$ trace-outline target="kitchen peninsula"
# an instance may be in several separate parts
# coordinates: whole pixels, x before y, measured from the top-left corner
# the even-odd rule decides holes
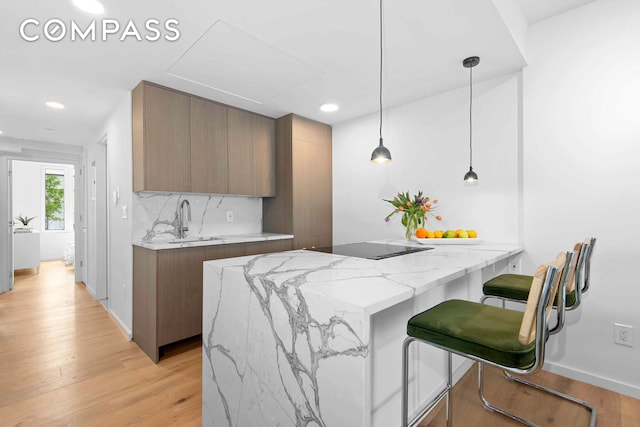
[[[434,245],[433,249],[377,260],[312,251],[300,250],[204,262],[203,307],[203,425],[328,426],[391,426],[399,424],[400,404],[401,344],[406,334],[406,322],[413,315],[446,299],[457,298],[479,300],[482,282],[506,271],[511,260],[519,256],[522,246],[512,244],[492,244],[479,242],[471,245]],[[411,356],[410,407],[415,409],[434,394],[444,381],[445,353],[435,349],[421,348]],[[403,240],[387,240],[373,243],[419,247],[420,243]],[[470,365],[456,358],[454,364],[459,376]]]

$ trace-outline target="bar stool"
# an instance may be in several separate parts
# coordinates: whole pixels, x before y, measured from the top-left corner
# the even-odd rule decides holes
[[[574,257],[570,268],[566,286],[565,310],[569,311],[574,310],[580,306],[583,294],[589,289],[590,260],[595,246],[596,238],[588,238],[574,245]],[[504,301],[524,303],[527,299],[532,276],[516,274],[503,274],[492,279],[483,284],[483,296],[480,302],[493,298],[502,300],[504,308]],[[564,312],[556,301],[555,305],[558,309],[558,320],[555,326],[550,330],[551,335],[558,332],[564,327]]]
[[[565,297],[559,294],[554,304],[557,314],[557,320],[555,326],[549,330],[550,336],[559,332],[564,328],[565,310],[569,311],[574,310],[580,306],[583,294],[589,289],[590,260],[596,242],[596,238],[587,238],[583,242],[579,242],[574,245],[573,256],[567,275]],[[505,301],[523,303],[527,301],[532,276],[509,274],[504,274],[490,280],[483,285],[483,296],[480,301],[484,303],[487,299],[493,298],[502,300],[504,308]],[[505,376],[508,380],[529,386],[582,406],[591,412],[590,426],[596,426],[597,410],[589,403],[557,391],[514,376],[505,371]]]
[[[478,362],[478,391],[483,404],[486,408],[529,426],[536,425],[521,417],[491,404],[485,399],[483,388],[483,367],[485,363],[519,374],[530,374],[540,369],[544,363],[545,343],[548,336],[548,318],[561,282],[563,271],[568,267],[569,253],[560,253],[553,262],[539,266],[533,277],[524,312],[462,300],[448,300],[412,317],[407,324],[407,337],[404,341],[402,352],[402,400],[401,427],[413,426],[441,400],[446,397],[446,418],[448,427],[452,425],[450,392],[452,388],[452,353]],[[442,391],[410,420],[408,416],[409,346],[415,341],[424,343],[447,351],[448,376],[446,384]]]

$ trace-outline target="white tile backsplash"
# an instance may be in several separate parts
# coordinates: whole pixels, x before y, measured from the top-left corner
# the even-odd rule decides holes
[[[175,238],[177,233],[178,217],[178,207],[184,199],[188,200],[191,206],[192,221],[188,223],[189,230],[185,234],[190,237],[215,236],[257,233],[262,232],[262,199],[258,197],[185,193],[158,193],[142,192],[133,194],[133,239],[147,241],[165,240]],[[234,222],[226,222],[226,211],[233,211]]]

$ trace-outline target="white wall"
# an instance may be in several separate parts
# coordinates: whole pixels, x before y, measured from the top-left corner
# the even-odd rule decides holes
[[[378,114],[371,115],[333,126],[333,202],[334,244],[403,236],[404,232],[398,215],[389,223],[384,222],[385,216],[392,211],[391,206],[381,199],[391,199],[399,191],[408,191],[413,194],[422,189],[428,197],[440,199],[438,214],[444,218],[441,222],[429,221],[427,229],[476,229],[481,239],[503,242],[516,242],[518,238],[518,91],[519,75],[513,75],[486,82],[474,84],[473,127],[474,170],[479,174],[479,187],[466,187],[462,180],[469,167],[469,87],[463,88],[385,111],[383,119],[383,134],[386,146],[390,149],[393,161],[386,164],[374,164],[370,162],[371,153],[378,143]],[[481,64],[474,71],[474,80],[482,75]],[[460,66],[460,73],[468,74],[468,70]]]
[[[74,242],[74,169],[73,165],[47,163],[15,160],[12,167],[13,179],[13,217],[17,227],[22,225],[14,218],[19,215],[37,217],[29,223],[29,227],[41,232],[40,236],[40,260],[63,259],[64,251],[68,244]],[[51,231],[45,230],[44,191],[44,177],[45,169],[50,169],[63,171],[65,176],[64,182],[65,196],[65,231]]]
[[[378,116],[372,115],[334,126],[334,203],[334,242],[339,243],[401,236],[403,230],[398,220],[384,225],[383,218],[391,209],[380,199],[392,197],[395,192],[425,190],[428,195],[441,199],[442,228],[477,228],[480,239],[524,243],[523,270],[528,271],[588,236],[598,237],[592,268],[592,287],[579,311],[568,314],[567,325],[561,336],[550,339],[545,368],[587,382],[640,398],[640,333],[640,311],[637,307],[640,291],[632,266],[640,259],[640,249],[636,243],[640,197],[636,184],[640,161],[640,25],[640,2],[633,0],[601,0],[531,26],[527,43],[529,65],[522,74],[474,85],[474,167],[480,178],[479,188],[463,187],[462,177],[468,168],[468,88],[457,90],[385,111],[384,122],[385,145],[391,150],[393,162],[383,165],[371,164],[368,157],[377,144]],[[634,326],[634,349],[613,344],[613,322]],[[474,79],[482,80],[482,62],[474,71]]]
[[[130,334],[132,329],[132,231],[132,148],[131,95],[127,93],[109,118],[107,125],[107,149],[109,212],[108,220],[109,242],[109,264],[108,268],[109,288],[109,301],[108,306],[111,312]],[[118,187],[120,199],[117,204],[113,202],[112,196]],[[122,207],[127,209],[127,217],[123,218]]]
[[[634,266],[640,259],[640,247],[637,243],[640,205],[640,192],[637,187],[640,163],[640,4],[637,0],[600,0],[573,11],[539,23],[530,28],[528,66],[524,72],[524,239],[527,256],[527,268],[553,257],[559,248],[568,248],[573,242],[592,235],[598,238],[592,265],[592,288],[578,313],[569,313],[567,326],[559,341],[551,338],[547,365],[553,370],[609,388],[614,388],[640,398],[640,309],[640,288]],[[613,322],[635,326],[634,349],[613,344]]]

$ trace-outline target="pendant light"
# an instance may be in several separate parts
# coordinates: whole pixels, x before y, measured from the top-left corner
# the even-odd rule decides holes
[[[463,60],[463,65],[465,68],[469,68],[470,93],[469,108],[469,140],[470,162],[470,167],[468,172],[464,176],[465,184],[470,186],[478,184],[478,175],[473,171],[472,164],[472,101],[473,97],[472,86],[472,68],[478,65],[481,59],[477,56],[473,56],[467,58]]]
[[[379,146],[372,152],[371,161],[377,163],[383,163],[391,161],[391,155],[389,150],[383,145],[382,128],[382,94],[383,62],[383,23],[382,0],[380,0],[380,6],[379,8],[380,16],[379,20],[380,24],[380,54],[379,85]]]

